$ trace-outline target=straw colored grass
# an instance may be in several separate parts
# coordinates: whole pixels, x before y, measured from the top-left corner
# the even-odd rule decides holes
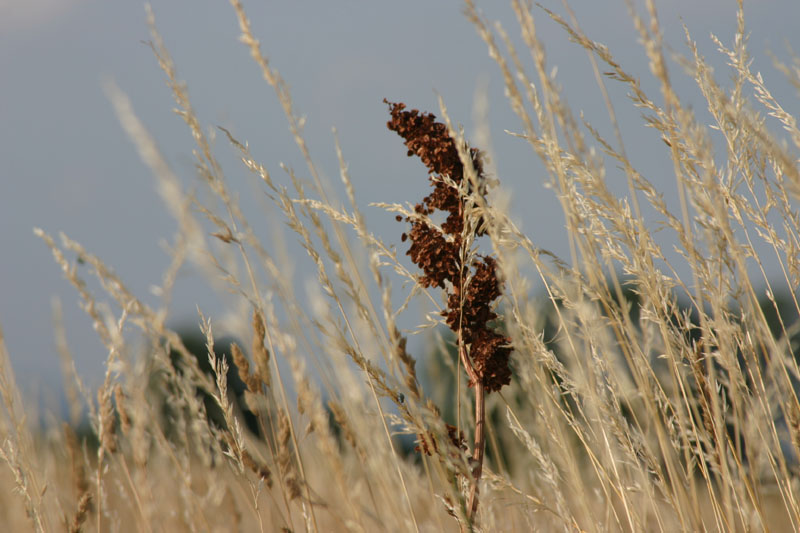
[[[584,33],[567,5],[561,14],[512,0],[523,48],[466,0],[465,11],[494,60],[520,130],[510,134],[529,146],[564,213],[570,257],[560,257],[537,246],[537,229],[522,233],[503,202],[503,176],[486,176],[479,156],[442,103],[436,112],[440,138],[407,147],[425,160],[452,148],[450,167],[427,163],[439,200],[391,198],[372,206],[398,218],[396,235],[377,236],[367,225],[350,179],[345,152],[334,139],[347,206],[330,196],[305,141],[302,121],[286,84],[262,50],[239,0],[230,0],[245,47],[277,99],[306,168],[294,169],[254,158],[246,141],[223,129],[216,144],[198,116],[148,9],[152,49],[195,146],[194,161],[202,194],[181,184],[119,87],[106,87],[122,126],[158,181],[160,195],[179,227],[168,248],[172,260],[158,289],[160,304],[153,308],[131,292],[112,268],[69,237],[36,230],[68,282],[74,286],[107,352],[104,381],[92,392],[75,376],[56,304],[54,332],[67,382],[70,419],[64,426],[34,428],[13,376],[0,330],[0,457],[6,466],[0,474],[0,521],[8,531],[552,531],[798,531],[800,527],[800,403],[798,397],[800,222],[798,215],[800,131],[790,105],[776,100],[750,57],[742,2],[732,43],[711,38],[727,63],[726,81],[713,73],[693,36],[685,32],[685,56],[668,55],[653,1],[629,12],[651,72],[630,73],[605,46]],[[569,40],[586,51],[608,110],[610,135],[567,106],[536,28],[544,22],[560,24]],[[279,239],[262,240],[226,180],[226,172],[249,173],[305,253],[291,259],[316,273],[307,294],[297,294]],[[204,348],[193,354],[185,335],[167,326],[178,270],[189,264],[236,302],[223,317],[197,313]],[[627,155],[623,139],[651,127],[670,163],[679,201],[671,206],[654,180],[664,169],[638,168]],[[701,123],[672,81],[688,75],[704,98],[712,124]],[[606,85],[622,86],[642,122],[620,124]],[[433,310],[404,332],[397,322],[416,308]],[[776,66],[799,89],[798,58]],[[426,335],[429,352],[409,353],[408,336]],[[237,156],[242,166],[225,170],[216,155],[222,151]],[[612,194],[611,177],[627,183],[627,193]],[[440,225],[431,205],[454,216]],[[245,342],[223,341],[223,332]],[[87,275],[103,289],[96,295]]]

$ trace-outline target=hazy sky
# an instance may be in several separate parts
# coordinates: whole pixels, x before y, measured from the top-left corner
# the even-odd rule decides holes
[[[125,136],[102,89],[104,80],[112,80],[129,95],[138,115],[154,135],[170,163],[187,185],[194,183],[191,140],[182,121],[171,112],[173,101],[152,53],[142,41],[149,39],[143,3],[96,0],[5,0],[0,3],[0,319],[19,381],[27,390],[56,386],[60,379],[51,325],[51,298],[58,295],[63,302],[70,345],[81,373],[94,380],[102,373],[105,352],[45,245],[32,234],[35,225],[55,234],[61,230],[107,261],[137,294],[150,301],[149,286],[157,284],[168,261],[158,242],[175,234],[175,224],[161,204],[152,177]],[[361,205],[374,232],[394,243],[402,230],[388,214],[367,205],[378,201],[416,202],[428,187],[420,165],[406,158],[400,139],[386,129],[384,97],[437,112],[437,92],[444,98],[452,118],[473,132],[472,109],[476,88],[488,83],[492,140],[500,182],[513,191],[512,214],[538,245],[565,255],[563,217],[528,146],[502,132],[522,128],[504,100],[499,72],[457,1],[349,2],[244,2],[263,50],[290,85],[297,109],[307,117],[306,132],[313,157],[333,184],[339,181],[331,128],[336,126]],[[275,96],[238,39],[239,29],[231,7],[222,0],[157,0],[152,3],[158,25],[205,126],[222,125],[250,143],[254,153],[277,175],[281,162],[305,171]],[[785,57],[785,41],[800,51],[798,0],[760,0],[744,2],[756,65],[789,112],[797,113],[797,99],[772,67],[767,49]],[[671,50],[684,54],[681,23],[686,24],[724,83],[729,78],[709,36],[710,31],[731,44],[735,27],[735,2],[731,0],[657,0]],[[586,57],[540,9],[533,8],[551,65],[556,66],[570,104],[611,137],[607,117]],[[643,87],[659,97],[622,0],[584,0],[571,3],[586,33],[606,45],[626,69],[641,76]],[[664,157],[655,132],[642,127],[636,110],[626,104],[624,89],[608,84],[623,123],[627,151],[640,169],[653,170],[652,157]],[[190,275],[178,288],[174,319],[194,322],[196,303],[213,314],[216,303]],[[241,167],[236,165],[228,143],[220,139],[216,145],[233,185],[245,197],[257,190]],[[488,19],[501,21],[513,37],[518,33],[510,7],[502,2],[478,2]],[[698,93],[672,63],[676,84],[703,109]],[[561,1],[543,0],[544,5],[563,13]],[[669,199],[675,185],[671,178],[661,184]],[[256,201],[254,218],[267,224],[276,219],[258,214]]]

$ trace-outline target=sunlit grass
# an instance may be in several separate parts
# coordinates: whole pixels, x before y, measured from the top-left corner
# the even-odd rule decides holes
[[[433,177],[446,190],[458,225],[413,207],[416,198],[387,198],[376,206],[399,218],[396,235],[382,239],[365,224],[343,152],[334,139],[346,205],[330,195],[306,146],[303,124],[285,82],[263,52],[239,1],[230,0],[241,29],[241,40],[282,108],[305,165],[301,170],[255,159],[246,141],[221,128],[216,144],[194,109],[149,11],[152,48],[195,145],[199,193],[183,188],[127,97],[113,84],[106,87],[123,128],[156,178],[165,205],[179,230],[169,243],[171,263],[156,291],[158,307],[150,307],[86,247],[62,235],[37,232],[76,291],[107,351],[103,384],[93,392],[67,371],[70,424],[42,427],[31,424],[39,415],[20,396],[0,337],[3,471],[0,522],[9,531],[796,531],[799,529],[800,376],[796,357],[800,311],[795,288],[800,280],[800,134],[789,104],[778,102],[754,68],[741,4],[733,43],[713,40],[728,64],[723,84],[687,31],[684,58],[667,56],[653,2],[630,14],[651,72],[628,72],[607,48],[584,34],[568,10],[567,17],[512,1],[524,49],[516,49],[503,29],[488,23],[468,0],[464,9],[496,62],[509,103],[523,127],[516,134],[543,166],[567,226],[569,258],[537,247],[537,232],[522,233],[509,214],[502,195],[503,176],[483,176],[478,157],[442,101],[437,118],[447,133],[431,145],[456,147],[463,179],[443,174]],[[607,137],[566,104],[537,33],[540,18],[560,24],[570,39],[587,51],[604,96],[605,84],[622,84],[642,123],[620,125],[607,98],[612,134]],[[291,259],[317,275],[302,295],[286,269],[278,242],[259,238],[224,172],[249,172],[306,254]],[[166,325],[179,270],[184,264],[202,272],[237,302],[223,317],[198,310],[199,338]],[[670,160],[679,202],[673,210],[653,179],[663,168],[637,168],[626,154],[623,138],[653,127],[660,135],[658,142]],[[457,318],[492,309],[481,333],[512,347],[510,379],[489,380],[479,367],[477,326],[472,331]],[[676,73],[689,76],[700,90],[713,123],[704,125],[671,82]],[[481,276],[496,281],[502,295],[495,299],[470,297],[470,281]],[[462,277],[438,274],[436,242],[457,243],[448,255]],[[400,331],[397,319],[410,309],[431,309],[413,331]],[[407,338],[412,334],[426,335],[427,353],[408,353]],[[624,176],[627,195],[613,195],[606,176]],[[798,59],[777,66],[798,87]],[[242,166],[224,170],[216,154],[233,153]],[[55,337],[69,371],[68,349],[57,319]],[[428,244],[405,258],[408,231],[414,244]],[[647,94],[639,78],[650,76],[658,94]],[[85,277],[94,277],[105,293],[95,295]],[[483,180],[499,179],[500,188],[484,187]],[[79,425],[80,413],[88,413],[88,427]],[[132,328],[145,342],[130,342]]]

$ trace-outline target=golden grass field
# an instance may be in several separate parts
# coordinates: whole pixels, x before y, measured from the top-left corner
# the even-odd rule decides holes
[[[501,176],[489,176],[480,146],[474,146],[445,107],[420,111],[387,102],[387,126],[398,134],[397,149],[419,158],[429,170],[430,196],[424,199],[387,199],[377,206],[398,219],[396,236],[386,240],[367,228],[341,149],[336,145],[347,203],[330,197],[306,146],[301,119],[285,82],[268,61],[238,0],[231,0],[244,44],[279,101],[306,168],[297,171],[253,158],[246,140],[222,129],[215,143],[194,110],[149,10],[152,48],[195,146],[197,188],[184,188],[120,88],[106,88],[123,128],[154,175],[179,230],[170,242],[171,263],[160,284],[161,307],[148,306],[98,257],[67,236],[36,231],[79,296],[107,352],[105,380],[92,391],[73,372],[63,330],[53,328],[64,366],[70,420],[34,427],[38,414],[18,390],[4,345],[0,342],[1,458],[0,522],[4,531],[665,531],[800,531],[800,370],[798,366],[800,251],[800,133],[796,119],[773,95],[753,66],[741,2],[733,41],[715,43],[728,65],[724,75],[716,75],[687,31],[683,58],[667,51],[653,2],[630,14],[651,72],[627,72],[606,47],[584,35],[576,20],[513,0],[524,50],[466,0],[464,10],[495,61],[510,105],[524,127],[517,134],[544,168],[568,232],[569,257],[560,257],[536,246],[536,235],[523,233],[508,214]],[[539,19],[554,20],[589,57],[603,95],[608,84],[623,85],[643,121],[623,128],[607,98],[612,133],[606,138],[566,103],[537,33]],[[259,239],[229,186],[217,153],[233,151],[301,245],[316,274],[314,291],[294,292],[275,242]],[[182,265],[192,265],[239,302],[226,317],[198,315],[203,337],[192,350],[186,335],[167,326],[172,291]],[[622,141],[646,126],[660,133],[659,149],[668,155],[679,202],[669,206],[651,168],[635,168]],[[690,77],[702,94],[713,123],[702,124],[671,82],[674,70]],[[416,302],[429,309],[413,331],[400,330],[396,320]],[[800,92],[800,57],[775,65]],[[409,334],[427,335],[428,353],[408,353],[406,342]],[[608,175],[625,180],[627,194],[611,193]],[[95,295],[83,277],[93,277],[105,291]],[[135,327],[142,342],[131,343],[122,332]],[[648,95],[639,77],[647,77],[658,90]],[[235,344],[217,330],[222,319]]]

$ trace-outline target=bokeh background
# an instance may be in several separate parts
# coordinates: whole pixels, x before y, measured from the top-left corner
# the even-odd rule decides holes
[[[149,287],[158,283],[169,260],[159,243],[174,234],[176,226],[156,193],[155,182],[120,127],[102,86],[111,80],[129,95],[139,117],[154,135],[173,169],[188,187],[195,183],[191,138],[181,119],[172,112],[174,102],[146,40],[150,39],[143,3],[96,0],[1,0],[0,13],[0,323],[21,388],[46,403],[61,396],[61,376],[54,343],[51,304],[54,296],[62,300],[68,340],[79,372],[91,385],[103,375],[106,353],[79,307],[77,293],[62,277],[46,246],[32,234],[35,226],[54,234],[61,230],[107,262],[145,302],[157,302]],[[438,94],[444,99],[451,117],[474,136],[476,95],[487,94],[491,156],[498,179],[511,194],[511,214],[538,245],[568,258],[563,218],[553,192],[545,188],[545,173],[524,142],[504,132],[522,130],[505,99],[498,71],[458,1],[344,2],[245,2],[245,7],[264,51],[291,87],[296,109],[307,118],[305,130],[312,156],[335,192],[339,183],[332,128],[336,127],[361,207],[372,230],[387,242],[399,244],[401,229],[392,216],[367,204],[371,202],[415,202],[427,193],[422,165],[406,157],[400,139],[386,129],[384,97],[438,113]],[[254,154],[281,180],[280,162],[293,167],[304,178],[307,171],[288,131],[279,102],[238,39],[239,29],[230,5],[222,0],[155,0],[152,4],[157,23],[202,121],[207,127],[224,126],[250,145]],[[798,96],[771,63],[769,51],[785,59],[787,44],[800,51],[800,3],[795,0],[761,0],[744,2],[754,66],[790,113],[798,114]],[[733,44],[736,2],[732,0],[664,0],[656,1],[670,52],[685,55],[684,23],[724,84],[730,84],[723,60],[709,34]],[[570,103],[607,137],[614,137],[586,55],[540,8],[533,9],[549,59]],[[645,90],[656,99],[659,95],[623,0],[580,1],[570,4],[589,37],[606,44],[625,69],[640,76]],[[637,111],[626,102],[624,87],[606,81],[622,125],[628,156],[664,193],[669,205],[677,207],[670,161],[657,133],[644,127]],[[188,269],[180,275],[171,320],[173,324],[197,322],[196,306],[212,317],[225,305],[198,275]],[[257,185],[236,160],[226,140],[215,143],[233,189],[238,190],[253,222],[262,221],[266,237],[279,219],[270,214]],[[511,8],[503,2],[478,2],[488,20],[500,22],[514,38],[519,33]],[[674,61],[669,67],[683,97],[696,99],[698,118],[709,121],[699,92]],[[608,180],[624,192],[624,176],[611,166]],[[561,1],[543,0],[544,6],[564,14]],[[294,276],[300,282],[316,273],[299,267]]]

